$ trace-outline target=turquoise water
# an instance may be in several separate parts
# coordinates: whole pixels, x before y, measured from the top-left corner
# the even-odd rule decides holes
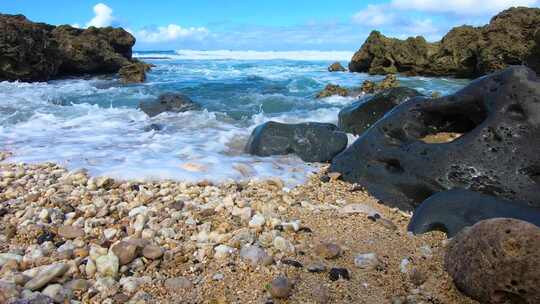
[[[157,66],[149,73],[147,83],[134,85],[123,85],[113,76],[58,80],[47,83],[0,83],[0,149],[15,153],[11,161],[38,162],[53,161],[73,169],[86,168],[94,175],[107,175],[120,178],[155,179],[178,179],[192,181],[204,179],[214,180],[260,178],[279,176],[289,182],[302,181],[317,165],[303,163],[294,156],[260,158],[243,154],[243,148],[252,129],[257,125],[269,120],[288,122],[318,121],[336,123],[338,110],[354,101],[353,98],[331,97],[319,101],[313,96],[329,82],[349,87],[358,86],[366,79],[377,80],[381,78],[360,74],[327,72],[326,67],[337,59],[345,65],[352,54],[344,52],[286,52],[216,52],[170,51],[166,52],[139,52],[134,55]],[[155,98],[164,92],[182,92],[203,106],[204,111],[180,113],[165,113],[151,119],[137,108],[140,101]],[[428,93],[436,91],[446,94],[459,90],[467,81],[440,78],[400,77],[401,84]],[[147,127],[155,122],[164,126],[162,131],[151,130]]]

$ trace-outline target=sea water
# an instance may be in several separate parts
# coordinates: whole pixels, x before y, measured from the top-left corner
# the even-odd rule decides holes
[[[190,181],[210,180],[216,182],[227,180],[259,179],[279,177],[290,184],[301,182],[319,165],[305,163],[295,156],[256,157],[244,153],[244,147],[252,130],[258,125],[270,120],[289,123],[297,123],[310,121],[336,123],[339,110],[354,102],[356,98],[333,97],[316,100],[315,95],[329,83],[356,88],[365,80],[379,81],[381,77],[358,73],[337,72],[329,73],[326,66],[338,60],[345,66],[353,54],[349,52],[252,52],[179,50],[181,51],[135,52],[134,56],[155,65],[144,84],[122,85],[115,75],[57,80],[44,83],[0,82],[0,150],[13,152],[10,162],[38,163],[50,161],[74,169],[86,168],[92,176],[104,175],[124,179],[172,179]],[[164,92],[178,92],[186,95],[203,106],[204,110],[181,113],[164,113],[151,118],[137,108],[141,101],[154,99]],[[452,93],[464,86],[468,81],[445,78],[399,77],[401,84],[428,94],[435,91],[444,94]],[[162,126],[161,131],[150,128],[152,124]]]

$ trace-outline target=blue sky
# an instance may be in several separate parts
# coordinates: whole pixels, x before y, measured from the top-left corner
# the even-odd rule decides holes
[[[480,25],[488,22],[491,16],[503,9],[518,5],[539,7],[540,0],[397,0],[375,1],[343,0],[202,0],[186,1],[161,0],[157,1],[143,0],[46,0],[1,0],[0,13],[22,13],[32,20],[56,24],[68,24],[84,27],[91,25],[98,26],[122,26],[137,37],[137,50],[176,49],[189,49],[276,50],[357,50],[372,29],[377,29],[389,36],[404,38],[408,36],[423,35],[429,40],[439,40],[451,27],[464,24]]]

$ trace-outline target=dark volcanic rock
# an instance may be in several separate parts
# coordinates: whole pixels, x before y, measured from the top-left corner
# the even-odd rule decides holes
[[[176,113],[189,111],[193,111],[200,110],[201,106],[193,101],[188,97],[182,94],[174,93],[165,93],[161,95],[157,100],[141,102],[140,105],[141,110],[151,117],[156,116],[161,113],[166,112],[176,112]]]
[[[42,81],[47,81],[53,76],[57,74],[61,61],[56,41],[50,39],[50,32],[55,27],[41,23],[33,23],[21,15],[6,15],[0,14],[0,80]]]
[[[343,72],[347,71],[339,62],[335,62],[328,67],[328,71],[331,72]]]
[[[525,202],[534,208],[540,208],[540,133],[540,81],[531,69],[523,67],[513,67],[476,80],[455,94],[437,99],[416,97],[398,106],[369,129],[350,147],[334,159],[330,171],[342,173],[342,180],[358,183],[379,199],[387,204],[410,210],[435,193],[456,188],[466,189],[508,200]],[[447,143],[425,143],[422,138],[442,132],[462,133],[461,137]]]
[[[463,230],[449,244],[445,258],[445,267],[459,290],[482,303],[520,303],[527,304],[540,303],[540,291],[538,283],[540,279],[540,228],[529,223],[513,219],[503,219],[499,218],[483,221]]]
[[[136,39],[126,31],[120,28],[97,28],[79,29],[66,25],[56,27],[51,25],[31,22],[22,15],[6,15],[0,14],[0,81],[4,80],[15,81],[43,81],[64,76],[73,76],[85,74],[93,74],[116,73],[121,67],[131,63],[132,49]]]
[[[347,135],[343,132],[339,131],[335,125],[324,123],[314,123],[284,124],[270,121],[255,128],[248,141],[246,148],[247,153],[260,156],[265,156],[295,154],[305,161],[310,162],[325,162],[329,161],[336,155],[346,148],[348,140]]]
[[[525,202],[515,202],[503,200],[492,196],[485,195],[475,192],[459,189],[455,189],[438,193],[429,198],[425,201],[416,209],[410,222],[408,229],[415,234],[420,234],[435,230],[447,232],[448,237],[453,237],[460,231],[467,226],[471,226],[480,221],[493,218],[512,218],[527,221],[540,227],[540,208],[529,207]]]
[[[122,82],[126,84],[133,83],[143,83],[146,79],[146,72],[150,71],[152,66],[151,65],[137,60],[133,60],[133,62],[123,66],[118,72],[119,75]]]
[[[512,65],[526,64],[538,73],[540,68],[538,53],[538,43],[537,30],[540,23],[540,9],[520,7],[506,10],[500,13],[492,19],[488,25],[481,27],[461,26],[453,29],[438,43],[428,43],[422,37],[410,38],[403,40],[388,38],[376,31],[372,32],[361,48],[353,57],[349,65],[349,70],[353,72],[367,72],[373,74],[386,74],[401,73],[427,75],[453,76],[469,78],[480,76],[502,69]]]
[[[68,25],[63,25],[56,28],[52,31],[53,38],[58,42],[59,48],[62,58],[59,74],[64,75],[98,74],[103,73],[116,73],[121,67],[130,63],[131,55],[131,49],[135,42],[135,38],[123,29],[110,27],[104,28],[99,28],[91,27],[87,29],[80,29],[74,28]]]
[[[337,95],[338,96],[340,96],[345,97],[349,95],[349,90],[338,85],[328,84],[323,90],[316,95],[316,98],[324,98]]]
[[[384,91],[354,103],[346,107],[339,112],[339,116],[338,127],[345,132],[359,135],[369,128],[393,108],[412,97],[420,96],[421,94],[415,90],[404,87],[399,87]]]

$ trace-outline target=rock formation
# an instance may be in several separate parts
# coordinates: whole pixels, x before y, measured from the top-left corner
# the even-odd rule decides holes
[[[534,224],[540,227],[540,208],[529,207],[526,202],[517,202],[509,201],[471,191],[460,189],[455,189],[438,193],[432,196],[425,201],[416,209],[410,222],[408,229],[415,234],[420,234],[435,230],[446,232],[449,238],[454,236],[465,227],[474,225],[476,223],[483,220],[502,217],[523,220]]]
[[[316,98],[324,98],[332,96],[340,96],[344,97],[349,96],[349,91],[347,88],[341,87],[342,86],[332,84],[328,84],[323,90],[316,95]]]
[[[510,65],[526,64],[536,72],[540,72],[540,65],[538,27],[540,23],[540,9],[520,7],[506,10],[493,17],[488,25],[481,27],[462,26],[452,29],[440,42],[432,43],[427,42],[423,37],[410,38],[403,40],[388,38],[376,31],[372,32],[361,48],[353,57],[349,65],[349,70],[353,72],[367,72],[371,74],[386,74],[403,73],[411,75],[444,76],[452,76],[468,78],[473,78],[506,68]]]
[[[348,70],[342,66],[341,63],[337,62],[335,62],[328,67],[328,71],[331,72],[344,72]]]
[[[395,88],[386,90],[372,96],[369,96],[354,103],[344,108],[339,112],[338,127],[345,132],[360,135],[380,119],[388,112],[398,105],[412,97],[420,96],[421,94],[415,90],[404,87]]]
[[[520,303],[527,304],[540,303],[540,290],[537,285],[540,280],[540,228],[529,223],[513,219],[500,218],[482,221],[469,228],[463,230],[449,244],[445,258],[445,268],[453,279],[459,290],[482,303]]]
[[[346,148],[348,141],[347,135],[343,132],[339,131],[335,125],[324,123],[312,123],[286,124],[270,121],[259,126],[253,131],[246,146],[246,152],[250,154],[266,157],[264,156],[295,154],[303,160],[307,162],[328,162],[336,155]]]
[[[156,116],[164,112],[175,112],[175,113],[200,110],[202,106],[192,101],[189,97],[182,94],[174,93],[163,93],[157,100],[147,101],[141,102],[139,106],[141,110],[151,117]]]
[[[540,153],[540,81],[532,70],[525,67],[512,67],[474,81],[453,95],[435,99],[415,97],[395,108],[364,133],[355,143],[333,160],[330,171],[342,173],[343,180],[359,183],[379,199],[387,204],[411,210],[435,193],[456,188],[466,189],[507,200],[523,202],[532,207],[540,208],[540,163],[538,157]],[[421,140],[427,136],[442,132],[452,132],[464,135],[448,143],[428,143]]]
[[[118,73],[122,82],[126,84],[133,83],[142,83],[146,81],[146,73],[152,69],[152,65],[143,62],[138,60],[133,60],[133,62],[125,65],[121,67]]]
[[[0,81],[4,80],[15,81],[45,81],[59,77],[92,74],[117,73],[123,66],[132,64],[132,48],[135,43],[135,39],[131,34],[120,28],[95,28],[79,29],[66,25],[56,27],[51,25],[32,22],[22,15],[6,15],[0,14]]]
[[[384,90],[392,88],[399,87],[399,81],[396,76],[395,74],[390,74],[385,77],[382,81],[378,83],[368,80],[367,80],[363,82],[361,88],[360,86],[360,91],[366,94],[371,94]]]

